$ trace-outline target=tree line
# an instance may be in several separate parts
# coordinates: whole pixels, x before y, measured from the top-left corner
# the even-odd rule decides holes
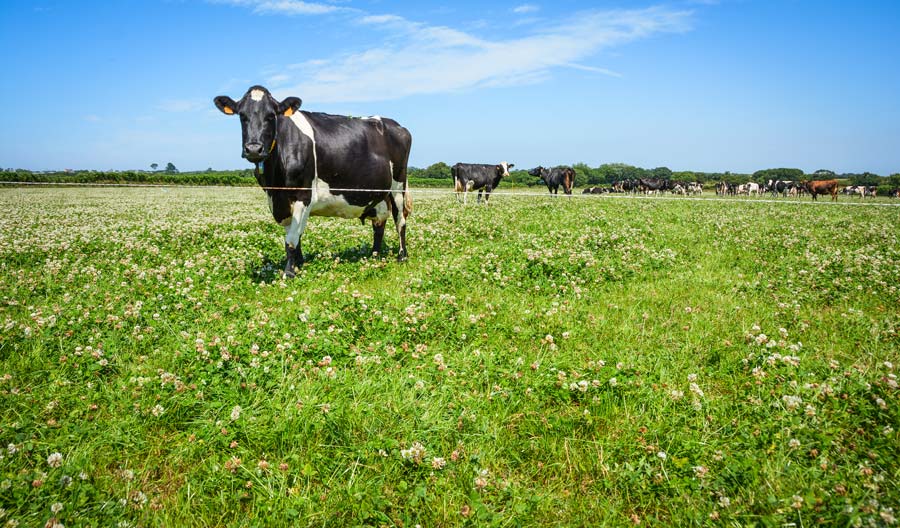
[[[884,176],[869,172],[838,174],[830,170],[822,169],[809,174],[798,168],[774,168],[759,170],[751,174],[725,172],[674,171],[666,167],[647,169],[623,163],[611,163],[593,167],[582,162],[571,165],[576,173],[575,187],[608,185],[616,181],[643,178],[657,178],[708,183],[722,181],[737,184],[751,182],[764,183],[768,180],[839,179],[842,185],[856,185],[877,186],[885,189],[900,188],[900,173]],[[257,185],[252,169],[230,170],[214,170],[210,167],[205,171],[179,172],[170,162],[165,169],[158,171],[96,171],[92,170],[41,172],[13,168],[0,170],[0,181],[19,182],[67,183],[129,183],[201,185]],[[412,186],[429,187],[451,186],[452,182],[450,167],[446,162],[438,162],[424,168],[408,167],[409,182]],[[503,180],[507,185],[528,187],[542,184],[540,180],[527,173],[527,168],[510,170],[510,178]]]

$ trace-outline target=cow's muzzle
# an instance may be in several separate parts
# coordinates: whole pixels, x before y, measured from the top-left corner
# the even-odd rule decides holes
[[[263,161],[267,154],[264,150],[262,143],[248,143],[244,145],[244,150],[242,156],[249,161],[255,163]]]

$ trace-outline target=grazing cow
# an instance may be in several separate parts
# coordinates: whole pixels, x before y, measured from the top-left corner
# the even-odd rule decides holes
[[[777,197],[779,194],[783,197],[787,197],[788,193],[794,185],[794,182],[790,181],[776,180],[768,180],[764,190],[771,193],[773,197]]]
[[[504,161],[497,165],[481,164],[457,163],[451,167],[451,174],[453,178],[458,202],[460,193],[463,193],[463,203],[467,205],[467,196],[469,191],[478,190],[477,203],[481,203],[482,193],[485,194],[485,203],[487,205],[491,191],[498,186],[502,178],[509,176],[509,171],[514,165]]]
[[[407,258],[406,225],[412,206],[407,179],[407,164],[411,146],[411,133],[392,119],[377,117],[361,119],[299,110],[301,99],[289,96],[279,103],[266,88],[257,85],[250,88],[238,102],[227,96],[217,96],[213,102],[225,115],[239,115],[242,129],[242,156],[255,165],[255,177],[268,195],[269,206],[275,220],[285,227],[285,247],[287,258],[284,275],[292,278],[304,261],[300,241],[310,215],[348,218],[371,219],[374,233],[372,255],[380,253],[388,214],[393,217],[400,241],[398,260]]]
[[[615,181],[612,185],[613,192],[627,193],[636,192],[638,189],[638,184],[636,180],[632,179],[627,179],[623,180]]]
[[[739,187],[734,184],[729,183],[725,181],[720,181],[716,186],[716,194],[724,196],[729,195],[735,195]]]
[[[821,195],[830,194],[832,197],[832,201],[837,201],[838,189],[837,180],[833,179],[829,180],[800,181],[800,187],[810,193],[812,197],[812,200],[817,200],[817,195]]]
[[[889,191],[888,196],[891,198],[900,198],[900,188],[894,188]]]
[[[698,182],[689,182],[687,185],[687,190],[688,194],[693,195],[702,195],[703,191],[702,184]]]
[[[860,199],[864,198],[867,192],[867,188],[864,186],[848,186],[841,189],[841,194],[850,195],[859,195]]]
[[[871,197],[873,198],[877,197],[877,186],[869,186],[867,187],[866,188],[866,195]]]
[[[640,178],[638,181],[639,188],[643,193],[648,194],[652,193],[655,194],[669,188],[669,184],[668,180],[657,178]]]
[[[539,178],[545,182],[551,194],[558,194],[559,187],[562,186],[565,194],[571,195],[575,180],[575,171],[570,167],[562,166],[549,169],[539,166],[528,171],[528,174]]]

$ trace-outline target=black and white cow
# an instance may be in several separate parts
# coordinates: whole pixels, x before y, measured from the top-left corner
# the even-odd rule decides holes
[[[540,178],[547,185],[548,189],[551,194],[558,194],[559,187],[562,186],[565,194],[571,195],[575,180],[576,173],[571,167],[561,166],[547,169],[541,166],[539,166],[528,171],[529,175]]]
[[[771,179],[766,182],[765,191],[771,193],[774,198],[780,195],[785,198],[793,185],[793,181],[775,180]]]
[[[458,202],[460,193],[464,194],[462,202],[467,205],[467,196],[469,191],[478,190],[477,202],[481,203],[482,193],[485,193],[485,204],[487,204],[491,191],[497,187],[503,177],[508,177],[510,168],[515,165],[504,161],[496,165],[481,164],[457,163],[451,167],[451,174],[453,178]]]
[[[279,103],[266,88],[257,85],[251,87],[238,102],[225,95],[216,97],[213,103],[225,114],[239,116],[242,130],[242,156],[255,165],[257,180],[267,193],[270,209],[276,221],[285,227],[286,276],[293,277],[304,261],[300,241],[310,215],[348,218],[371,219],[374,231],[373,254],[380,253],[387,216],[392,215],[400,241],[398,261],[407,257],[406,224],[412,205],[407,182],[407,164],[411,146],[411,134],[394,120],[378,117],[361,119],[299,110],[301,99],[289,96]]]

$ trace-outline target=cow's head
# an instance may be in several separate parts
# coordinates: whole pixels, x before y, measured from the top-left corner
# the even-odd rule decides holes
[[[250,88],[242,98],[236,102],[227,96],[219,96],[214,99],[214,103],[219,110],[228,115],[237,114],[240,118],[242,129],[242,157],[253,163],[259,163],[265,160],[275,146],[277,134],[277,116],[291,116],[301,105],[301,100],[296,97],[288,97],[281,102],[277,101],[266,88],[257,85]]]
[[[529,175],[543,179],[545,174],[546,169],[541,166],[538,166],[528,171]]]
[[[509,177],[509,170],[515,165],[504,161],[499,164],[495,166],[496,172],[496,176],[499,178],[505,177]]]

